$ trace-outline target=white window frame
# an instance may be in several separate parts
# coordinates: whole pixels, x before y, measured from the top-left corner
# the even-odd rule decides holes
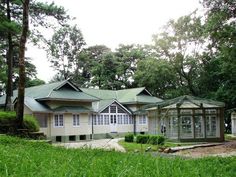
[[[54,114],[54,127],[59,128],[64,127],[64,115],[62,114]]]
[[[147,123],[147,116],[145,115],[140,115],[139,118],[139,124],[142,125],[146,125]]]
[[[79,114],[74,114],[72,115],[73,119],[73,127],[77,127],[80,126],[80,118]]]

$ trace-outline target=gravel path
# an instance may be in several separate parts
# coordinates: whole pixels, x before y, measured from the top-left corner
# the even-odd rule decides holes
[[[53,145],[58,146],[63,146],[67,148],[85,148],[100,149],[113,150],[123,152],[125,152],[125,149],[121,146],[117,142],[123,138],[116,138],[114,139],[105,139],[95,140],[83,142],[64,143],[57,143]]]

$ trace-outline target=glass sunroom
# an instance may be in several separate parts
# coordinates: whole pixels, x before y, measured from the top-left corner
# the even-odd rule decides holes
[[[173,99],[146,106],[145,109],[148,113],[149,121],[148,129],[150,134],[162,134],[171,139],[176,139],[182,141],[224,141],[224,103],[210,100],[203,99],[191,96],[182,96],[177,98]]]

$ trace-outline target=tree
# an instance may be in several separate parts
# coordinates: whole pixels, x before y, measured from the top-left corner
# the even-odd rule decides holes
[[[202,0],[202,3],[208,10],[206,14],[205,26],[206,32],[209,37],[209,41],[208,50],[205,55],[206,56],[204,72],[201,74],[204,76],[201,83],[209,83],[208,85],[204,84],[204,90],[210,91],[210,97],[226,103],[226,109],[236,108],[236,69],[236,62],[235,58],[236,54],[236,10],[235,1],[233,0],[225,1],[227,0]],[[230,115],[228,115],[224,121],[229,125],[230,125]],[[230,126],[227,125],[226,130],[228,133],[230,130]]]
[[[0,17],[1,21],[0,28],[0,36],[1,44],[5,45],[3,50],[0,51],[6,59],[8,67],[7,71],[8,71],[7,83],[6,100],[6,109],[11,109],[12,82],[13,68],[12,68],[14,61],[13,62],[14,54],[14,50],[19,50],[19,37],[21,29],[22,13],[22,4],[20,0],[6,0],[1,2],[0,7]],[[56,24],[54,19],[61,24],[65,23],[69,18],[66,14],[64,8],[56,6],[54,3],[49,4],[35,1],[30,1],[31,8],[29,12],[31,17],[32,29],[30,34],[30,38],[32,42],[39,44],[39,41],[45,41],[44,37],[41,35],[40,30],[36,29],[39,27],[45,27],[47,28],[55,26],[54,24]]]
[[[168,60],[175,70],[178,77],[178,88],[186,88],[188,89],[187,93],[194,95],[199,95],[199,90],[197,81],[199,77],[199,70],[201,70],[201,59],[202,51],[204,51],[204,45],[205,41],[203,33],[203,25],[200,17],[197,17],[195,12],[189,15],[181,17],[175,21],[171,19],[164,28],[163,32],[159,34],[153,35],[154,47],[153,47],[156,51],[156,56],[160,58]]]
[[[18,88],[17,107],[17,113],[16,117],[18,121],[18,127],[23,127],[24,106],[24,101],[25,77],[25,47],[27,39],[27,34],[29,30],[29,0],[25,0],[21,3],[23,3],[23,15],[22,28],[22,32],[20,40],[19,49],[19,84]]]
[[[26,87],[31,87],[40,85],[45,84],[45,81],[44,81],[40,79],[36,78],[37,79],[28,80],[26,83]]]
[[[97,72],[98,67],[101,65],[102,61],[102,59],[106,54],[111,53],[111,49],[107,47],[104,45],[94,45],[96,46],[91,46],[87,48],[83,48],[78,57],[77,58],[77,62],[80,67],[80,73],[76,75],[73,76],[73,81],[78,85],[84,87],[94,87],[97,85],[93,85],[97,82],[93,79],[96,78],[96,79],[101,76],[96,76],[96,74],[100,74],[100,72]],[[98,86],[99,85],[102,83],[98,82]]]
[[[136,86],[134,82],[134,77],[133,79],[134,74],[136,71],[137,67],[137,63],[142,60],[149,57],[150,56],[149,49],[147,46],[144,47],[140,45],[120,45],[115,51],[114,53],[117,59],[117,61],[119,64],[117,70],[117,80],[119,81],[122,88],[131,88]]]
[[[58,71],[58,74],[62,76],[65,80],[66,79],[70,78],[73,74],[78,75],[80,71],[79,60],[77,60],[82,49],[82,48],[85,44],[82,34],[78,27],[76,25],[72,27],[70,26],[65,26],[61,28],[56,32],[54,34],[51,39],[48,43],[48,51],[47,49],[48,56],[53,68]]]
[[[120,88],[120,86],[117,80],[116,73],[117,73],[118,63],[113,53],[111,52],[112,53],[107,53],[103,55],[102,56],[100,62],[98,62],[96,66],[95,64],[92,69],[92,77],[93,75],[91,82],[94,86],[98,86],[101,89],[115,89]]]
[[[154,95],[161,98],[171,98],[175,96],[174,91],[176,90],[176,86],[177,78],[173,67],[167,60],[161,59],[149,58],[151,59],[142,60],[138,62],[138,65],[137,70],[134,75],[135,83],[136,81],[137,85],[143,87],[143,86],[147,87],[150,92]]]

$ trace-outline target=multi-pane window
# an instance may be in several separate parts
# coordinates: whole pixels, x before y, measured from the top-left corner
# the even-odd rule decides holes
[[[109,115],[104,115],[104,125],[109,125]]]
[[[104,123],[103,119],[103,115],[100,115],[100,122],[102,126]]]
[[[195,128],[195,137],[198,138],[203,138],[204,136],[203,123],[204,125],[203,121],[203,117],[201,116],[196,116],[194,117],[195,123],[194,122],[195,126],[194,124]]]
[[[80,124],[80,118],[78,114],[74,115],[73,116],[73,126],[79,126]]]
[[[63,127],[64,126],[64,122],[63,115],[61,114],[55,114],[54,117],[54,126],[57,127]]]
[[[128,115],[123,115],[124,120],[124,124],[128,124]]]
[[[101,125],[101,122],[100,115],[97,115],[97,125]]]
[[[122,124],[122,115],[121,115],[116,116],[118,117],[118,124]]]
[[[109,107],[105,108],[102,112],[103,113],[109,113]]]
[[[146,115],[140,115],[139,118],[139,124],[147,124],[147,119]]]
[[[110,106],[110,113],[116,113],[116,108],[118,108],[114,105],[115,106]]]
[[[217,128],[216,123],[216,116],[206,116],[206,129],[207,137],[216,137],[216,126]]]
[[[125,113],[125,112],[122,108],[118,106],[117,109],[118,107],[118,113]]]
[[[181,132],[183,137],[192,137],[192,116],[182,116],[181,119]]]
[[[131,115],[129,115],[129,124],[133,124],[133,119]]]

